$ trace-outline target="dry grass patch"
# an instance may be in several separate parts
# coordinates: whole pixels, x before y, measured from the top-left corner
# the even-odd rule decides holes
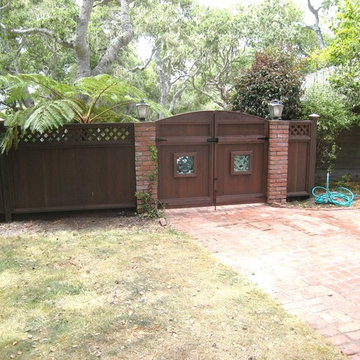
[[[119,228],[117,224],[105,228],[77,229],[70,228],[57,229],[52,232],[18,232],[16,236],[0,236],[0,359],[98,359],[179,359],[213,360],[242,359],[247,360],[274,359],[313,359],[320,360],[343,359],[337,350],[307,326],[285,312],[272,300],[247,280],[228,267],[220,263],[188,237],[170,230],[163,230],[148,222],[147,225]]]

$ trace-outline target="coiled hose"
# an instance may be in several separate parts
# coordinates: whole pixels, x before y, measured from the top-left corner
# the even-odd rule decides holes
[[[334,191],[330,191],[329,187],[330,179],[329,173],[327,173],[326,188],[321,186],[317,186],[312,189],[312,194],[315,200],[315,203],[320,204],[333,204],[339,206],[346,206],[348,207],[352,205],[356,197],[360,197],[360,195],[356,195],[350,190],[344,187],[339,187]]]

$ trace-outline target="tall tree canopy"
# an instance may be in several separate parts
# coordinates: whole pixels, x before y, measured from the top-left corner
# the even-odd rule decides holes
[[[192,0],[4,0],[0,0],[0,73],[38,73],[49,76],[59,81],[73,81],[78,78],[107,73],[127,80],[147,92],[152,98],[173,112],[186,108],[192,110],[206,103],[224,109],[235,80],[252,62],[255,53],[271,47],[295,51],[296,56],[304,56],[317,45],[317,39],[314,31],[307,29],[303,21],[303,15],[293,0],[266,0],[256,5],[235,8],[231,11],[224,9],[211,9],[199,6]],[[138,42],[145,39],[151,49],[148,59],[140,59]]]
[[[131,5],[135,0],[83,0],[78,2],[70,0],[42,0],[13,0],[9,2],[1,1],[1,28],[4,35],[3,47],[12,50],[13,56],[30,61],[39,56],[39,52],[34,51],[33,45],[42,54],[49,56],[50,68],[54,60],[51,56],[57,53],[59,45],[71,50],[73,58],[68,58],[69,63],[61,63],[62,70],[72,66],[74,57],[77,65],[76,72],[78,78],[100,74],[108,72],[113,63],[118,60],[119,54],[130,42],[134,36],[133,28],[130,19]],[[19,71],[23,72],[28,70],[27,64],[23,67],[18,61],[17,68],[11,68],[11,63],[7,64],[9,71]],[[47,67],[38,63],[42,71]],[[45,37],[45,44],[42,43]]]

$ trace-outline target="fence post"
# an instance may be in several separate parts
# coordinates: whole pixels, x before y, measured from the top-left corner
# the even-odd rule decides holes
[[[287,192],[288,162],[289,132],[289,122],[281,120],[269,120],[269,141],[268,162],[267,197],[267,203],[272,204],[282,203],[286,202]]]
[[[3,204],[5,219],[6,222],[10,222],[12,219],[12,207],[11,203],[10,184],[9,159],[8,155],[2,155],[0,152],[0,174],[2,187],[0,191],[2,191]],[[0,137],[4,133],[5,127],[2,120],[0,123]]]
[[[156,127],[154,122],[142,122],[138,123],[135,123],[135,160],[136,182],[136,193],[149,193],[154,204],[157,205],[158,199],[157,191],[158,181],[157,175],[158,175],[157,153],[156,146]],[[141,198],[137,197],[137,206],[140,211],[143,204]]]
[[[316,149],[317,147],[317,122],[320,117],[320,116],[316,114],[312,114],[308,117],[311,121],[310,145],[310,149],[309,153],[310,157],[309,162],[309,176],[308,180],[309,192],[310,194],[312,189],[315,185],[316,161],[317,153]]]

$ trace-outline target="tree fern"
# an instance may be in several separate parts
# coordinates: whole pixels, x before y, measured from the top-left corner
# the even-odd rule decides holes
[[[2,112],[2,117],[4,120],[6,127],[5,131],[2,135],[0,139],[0,143],[1,153],[8,152],[12,148],[16,148],[18,144],[19,140],[19,129],[21,129],[27,117],[33,110],[31,109],[25,109],[24,111],[12,112],[8,114]]]
[[[50,100],[42,102],[27,118],[23,125],[23,129],[29,129],[34,132],[35,131],[42,133],[48,129],[59,128],[65,124],[73,122],[73,121],[77,116],[81,116],[83,110],[76,101],[69,99],[62,99],[58,100]]]
[[[137,121],[130,115],[124,114],[121,108],[131,103],[136,103],[145,98],[154,112],[169,114],[167,110],[160,105],[147,99],[144,93],[135,87],[122,80],[104,74],[93,77],[79,79],[72,85],[60,83],[48,77],[38,74],[20,74],[0,76],[0,87],[5,96],[4,102],[9,108],[4,115],[7,129],[1,140],[0,146],[3,152],[18,144],[18,133],[27,130],[42,133],[49,129],[58,128],[66,124],[74,122],[84,123],[97,122],[107,122],[120,121],[124,122]],[[25,100],[31,95],[33,106],[28,108],[24,107]]]
[[[31,90],[33,97],[40,97],[38,96],[57,98],[71,97],[76,94],[76,90],[72,86],[58,82],[48,77],[38,74],[19,74],[17,75],[12,75],[0,76],[0,86],[6,89],[6,95],[9,102],[22,100],[24,97],[29,96],[29,90]]]

